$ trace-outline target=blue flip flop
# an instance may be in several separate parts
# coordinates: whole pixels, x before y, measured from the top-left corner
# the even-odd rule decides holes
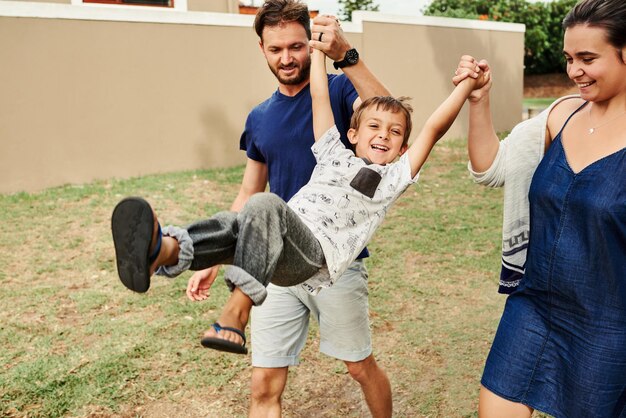
[[[215,322],[212,326],[218,334],[222,330],[230,331],[235,333],[241,337],[244,343],[240,344],[215,337],[206,337],[202,338],[201,343],[204,347],[226,352],[240,354],[246,354],[249,352],[245,346],[246,344],[246,338],[244,332],[238,329],[230,327],[222,327],[219,323]]]
[[[150,286],[150,266],[158,256],[161,247],[162,237],[161,228],[158,224],[157,242],[154,251],[150,252],[154,229],[154,219],[152,210],[147,201],[138,197],[128,197],[118,203],[113,212],[111,220],[112,233],[115,249],[118,274],[122,282],[128,289],[141,293],[146,292]]]

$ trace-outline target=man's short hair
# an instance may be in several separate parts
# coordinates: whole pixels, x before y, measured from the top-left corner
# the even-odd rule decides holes
[[[266,26],[270,27],[277,26],[292,22],[300,23],[305,29],[308,39],[311,40],[310,18],[307,5],[298,0],[266,0],[264,4],[259,8],[254,21],[254,28],[261,41],[263,41],[262,36],[263,31]]]
[[[408,144],[412,128],[411,113],[413,112],[413,108],[409,103],[410,98],[406,96],[395,98],[391,96],[375,96],[369,98],[362,102],[355,112],[353,113],[350,124],[350,128],[357,130],[360,126],[362,115],[365,110],[371,108],[387,112],[396,113],[401,112],[405,119],[405,129],[403,141],[403,146]]]

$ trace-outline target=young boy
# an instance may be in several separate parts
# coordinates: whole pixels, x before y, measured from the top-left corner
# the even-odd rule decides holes
[[[152,273],[174,277],[186,270],[199,270],[218,264],[232,264],[224,275],[232,293],[219,318],[201,341],[205,347],[242,354],[247,353],[244,332],[252,306],[263,303],[269,281],[280,286],[301,285],[313,294],[333,284],[367,244],[391,205],[418,178],[418,173],[435,143],[450,127],[471,91],[488,80],[483,74],[477,79],[469,78],[460,83],[428,120],[411,147],[406,147],[411,130],[410,107],[401,100],[390,97],[374,97],[365,101],[353,115],[348,137],[355,148],[354,153],[343,146],[335,126],[329,98],[324,54],[314,49],[311,64],[311,89],[315,143],[312,148],[317,164],[309,182],[287,203],[272,193],[259,193],[250,198],[241,212],[221,212],[206,220],[194,223],[186,228],[166,227],[162,231],[149,204],[141,198],[126,198],[117,205],[112,215],[112,230],[119,276],[126,287],[137,292],[147,291]],[[212,283],[199,283],[200,287],[207,288]],[[392,163],[400,155],[399,161]]]

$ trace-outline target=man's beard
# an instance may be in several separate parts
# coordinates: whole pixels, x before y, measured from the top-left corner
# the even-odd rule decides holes
[[[303,62],[299,72],[294,76],[289,78],[285,78],[280,75],[280,68],[286,68],[280,64],[278,69],[273,68],[268,62],[269,68],[281,84],[288,85],[296,85],[300,84],[309,79],[310,71],[310,59]]]

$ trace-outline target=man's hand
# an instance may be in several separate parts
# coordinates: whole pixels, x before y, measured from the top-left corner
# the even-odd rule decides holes
[[[186,292],[188,298],[193,301],[198,301],[207,299],[210,293],[209,290],[218,274],[219,270],[219,266],[214,266],[204,270],[196,271],[189,280]]]
[[[491,72],[488,62],[484,59],[479,61],[468,55],[462,56],[452,81],[456,86],[463,80],[467,78],[471,78],[475,80],[475,85],[473,90],[469,97],[470,102],[479,102],[483,97],[487,96],[492,85]]]
[[[346,53],[351,47],[344,35],[343,31],[337,18],[329,15],[319,15],[313,19],[312,34],[312,38],[308,45],[321,51],[333,61],[339,61],[343,59]]]

